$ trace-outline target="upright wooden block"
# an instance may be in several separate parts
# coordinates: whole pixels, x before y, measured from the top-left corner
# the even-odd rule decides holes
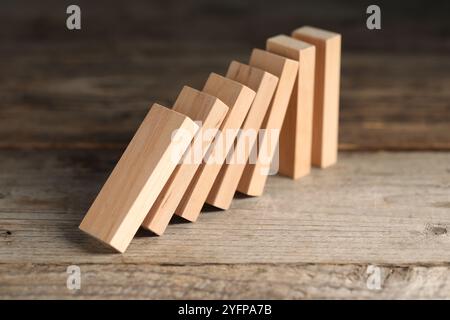
[[[184,156],[181,163],[177,166],[144,220],[142,227],[160,235],[164,232],[174,212],[187,189],[213,139],[216,134],[208,134],[208,130],[220,129],[219,128],[229,109],[224,103],[217,98],[189,87],[185,86],[179,95],[172,109],[187,116],[194,121],[199,121],[201,126]],[[194,153],[200,153],[200,155]]]
[[[315,82],[314,97],[313,130],[312,165],[324,168],[334,164],[337,160],[338,144],[339,101],[341,46],[341,35],[336,33],[331,32],[307,26],[294,30],[292,34],[294,38],[316,45],[316,59]]]
[[[278,35],[267,40],[266,47],[267,51],[298,61],[299,65],[298,75],[294,86],[283,125],[280,133],[279,150],[279,173],[286,176],[297,179],[310,173],[311,165],[312,131],[313,125],[314,74],[315,70],[315,46],[305,42],[283,35]]]
[[[269,106],[278,82],[278,78],[271,74],[260,69],[234,61],[230,65],[226,76],[229,78],[245,85],[256,92],[256,95],[242,127],[242,133],[237,137],[235,148],[232,148],[227,158],[233,163],[224,163],[215,181],[206,201],[209,204],[222,209],[227,209],[229,208],[251,152],[258,137],[258,133]]]
[[[192,140],[199,127],[186,116],[157,104],[154,104],[142,123],[86,215],[80,225],[80,229],[120,252],[124,252],[162,189],[168,180],[175,167]]]
[[[272,160],[277,146],[269,143],[269,136],[278,133],[282,126],[292,91],[298,72],[298,62],[260,49],[254,49],[250,59],[250,65],[268,72],[279,78],[278,85],[268,110],[263,121],[261,128],[265,130],[264,134],[259,137],[259,141],[256,162],[247,164],[245,168],[238,186],[238,191],[245,194],[253,196],[257,196],[262,195],[267,178],[267,172],[269,164],[264,162],[262,158]]]
[[[220,131],[210,148],[203,164],[199,167],[195,175],[175,212],[178,215],[190,221],[196,221],[199,215],[214,182],[229,151],[233,145],[237,134],[247,114],[255,96],[255,92],[249,88],[237,82],[213,73],[209,77],[202,91],[217,97],[227,105],[230,109],[221,126]]]

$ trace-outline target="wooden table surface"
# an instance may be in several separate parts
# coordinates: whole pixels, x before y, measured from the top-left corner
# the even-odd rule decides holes
[[[306,12],[291,13],[296,1],[288,1],[276,11],[266,4],[257,10],[236,0],[225,3],[188,0],[178,7],[173,1],[136,2],[129,8],[117,3],[109,7],[109,16],[101,10],[110,2],[100,1],[95,5],[82,0],[83,30],[77,33],[65,30],[65,6],[57,1],[36,2],[6,1],[1,5],[0,18],[10,29],[0,28],[0,288],[0,298],[257,298],[450,298],[450,60],[449,25],[438,9],[421,30],[410,20],[392,21],[387,10],[385,28],[376,36],[365,29],[365,8],[353,2],[339,7],[329,1],[321,8],[305,1]],[[228,212],[206,207],[196,224],[174,220],[163,237],[157,237],[141,229],[125,254],[115,254],[81,232],[78,225],[152,103],[171,104],[184,84],[200,88],[210,72],[223,73],[232,59],[246,62],[253,46],[263,47],[265,38],[308,23],[343,33],[343,42],[339,158],[338,164],[326,170],[314,169],[310,175],[297,181],[277,176],[270,177],[264,196],[257,198],[237,197]],[[66,269],[70,264],[81,267],[81,291],[68,291]],[[369,290],[367,268],[371,265],[381,267],[381,290]]]

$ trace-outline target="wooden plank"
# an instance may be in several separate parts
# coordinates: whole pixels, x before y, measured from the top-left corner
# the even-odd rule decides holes
[[[199,121],[200,128],[186,152],[181,163],[177,166],[147,215],[141,227],[149,230],[160,236],[165,230],[172,216],[202,161],[215,135],[207,130],[218,130],[229,109],[224,103],[217,98],[189,87],[185,86],[179,95],[172,109],[187,116],[194,121]]]
[[[228,60],[245,58],[251,47],[261,45],[274,30],[284,30],[304,19],[316,25],[332,26],[346,37],[343,67],[339,136],[340,150],[450,150],[448,102],[450,98],[449,51],[446,30],[449,19],[437,5],[418,23],[411,23],[424,6],[414,0],[405,15],[402,3],[389,2],[390,12],[402,12],[390,25],[393,37],[380,37],[378,33],[367,34],[361,27],[361,13],[350,3],[326,1],[324,5],[308,5],[295,12],[299,1],[291,0],[282,6],[275,2],[263,2],[257,11],[239,1],[215,3],[212,8],[210,1],[187,0],[176,10],[169,9],[166,2],[140,1],[136,4],[141,10],[128,10],[129,21],[116,30],[107,29],[124,14],[119,2],[113,1],[106,9],[102,2],[86,2],[86,27],[80,37],[67,37],[61,28],[50,28],[65,9],[63,2],[56,11],[54,3],[17,0],[0,11],[1,21],[11,27],[0,30],[2,42],[0,50],[0,117],[3,121],[0,127],[0,217],[0,246],[3,251],[0,267],[0,296],[37,297],[81,297],[256,298],[365,298],[448,298],[448,271],[446,266],[412,265],[386,266],[381,269],[388,276],[382,291],[365,291],[365,265],[305,265],[269,263],[225,265],[215,264],[213,254],[222,250],[221,245],[202,248],[211,254],[210,265],[199,262],[187,265],[166,266],[134,264],[138,250],[129,257],[107,257],[99,265],[91,262],[95,245],[74,235],[73,231],[115,162],[147,112],[146,102],[156,98],[170,105],[183,84],[200,85],[211,70],[225,71]],[[437,162],[449,163],[447,156],[422,153],[386,155],[409,165],[423,173],[403,180],[413,185],[402,190],[400,175],[388,179],[384,168],[378,165],[376,171],[358,164],[358,160],[396,164],[377,154],[358,156],[352,160],[359,169],[371,172],[361,174],[364,180],[354,192],[358,195],[371,183],[382,183],[388,193],[395,193],[368,222],[379,224],[379,229],[361,233],[372,246],[352,246],[358,257],[363,249],[372,250],[379,258],[384,250],[377,237],[387,236],[400,253],[415,246],[412,240],[400,245],[404,237],[424,242],[430,252],[442,252],[445,265],[448,261],[446,236],[442,233],[449,224],[439,212],[448,210],[448,197],[438,191],[448,189],[447,168]],[[78,256],[66,253],[79,245],[84,256],[82,292],[69,293],[65,286],[67,265],[76,263]],[[345,202],[347,206],[359,206],[362,216],[372,203],[368,195],[354,203]],[[185,28],[185,18],[197,11],[198,28]],[[431,171],[417,164],[416,155],[423,162],[429,161],[439,169]],[[392,227],[397,209],[407,223]],[[48,246],[48,251],[63,254],[59,262],[41,249]],[[409,207],[408,198],[414,194],[422,200]],[[163,27],[156,30],[144,27],[147,20]],[[167,39],[181,31],[183,36],[175,44]],[[241,235],[257,242],[262,233]],[[22,259],[22,264],[3,263],[11,259]],[[151,245],[141,233],[137,242]],[[444,226],[425,228],[426,221]],[[156,251],[146,261],[159,260]],[[383,234],[382,221],[391,234]],[[190,226],[176,225],[176,232]],[[339,170],[338,175],[346,183],[346,176]],[[51,240],[59,242],[60,247],[49,245]],[[227,13],[211,16],[211,10]],[[268,254],[277,259],[275,250],[269,250]],[[307,247],[308,253],[315,253],[317,249]],[[362,172],[343,170],[358,176]],[[241,17],[246,10],[255,13]],[[407,206],[413,217],[406,216]],[[216,231],[234,233],[233,229]],[[351,236],[357,229],[347,229]],[[330,230],[332,240],[337,230]],[[331,252],[341,250],[331,245]],[[35,263],[41,254],[42,264]],[[167,16],[174,22],[167,25]],[[18,167],[21,173],[10,171]]]
[[[380,273],[380,290],[368,289],[369,276],[367,272],[369,265],[361,264],[338,265],[334,264],[279,264],[221,265],[217,264],[207,265],[178,265],[132,264],[109,265],[101,264],[79,264],[81,275],[81,289],[76,291],[68,290],[66,286],[67,276],[67,265],[47,264],[0,264],[1,282],[0,299],[189,299],[376,299],[448,299],[450,290],[450,268],[446,266],[384,265],[378,266]]]
[[[450,290],[450,266],[401,265],[379,265],[381,290],[370,290],[367,285],[370,276],[367,272],[369,265],[361,264],[338,265],[334,264],[262,264],[222,265],[218,264],[182,265],[159,265],[144,263],[140,264],[80,264],[81,278],[81,289],[76,291],[67,290],[67,265],[49,264],[0,264],[0,299],[181,299],[448,299]]]
[[[124,255],[114,254],[76,228],[120,154],[120,150],[88,150],[82,153],[77,150],[3,150],[0,154],[0,258],[1,263],[86,264],[96,263],[119,264],[123,263],[186,264],[317,263],[425,264],[430,263],[440,264],[450,262],[450,221],[449,174],[450,153],[410,152],[387,153],[383,152],[341,152],[339,163],[328,170],[314,170],[303,179],[293,181],[279,176],[271,176],[268,180],[266,193],[261,197],[235,199],[229,211],[206,212],[200,216],[199,223],[177,223],[169,225],[163,237],[151,237],[143,229],[134,239]]]
[[[26,46],[22,43],[21,50],[9,52],[0,63],[2,74],[0,80],[0,119],[4,120],[0,128],[0,148],[62,149],[66,148],[77,149],[111,148],[124,149],[148,111],[147,102],[157,100],[171,106],[184,84],[200,88],[211,70],[225,72],[229,61],[235,59],[246,61],[251,48],[231,42],[201,44],[189,41],[181,41],[174,47],[163,41],[146,42],[129,40],[120,43],[118,51],[108,50],[109,46],[73,43],[69,44],[55,43],[51,46],[37,44]],[[347,52],[342,57],[342,71],[341,102],[344,107],[340,109],[339,140],[339,150],[450,150],[448,102],[450,98],[450,91],[444,89],[450,86],[450,61],[445,54],[388,52],[360,52]],[[429,85],[439,78],[439,85]],[[405,113],[405,96],[409,102]]]
[[[5,48],[10,49],[12,43],[18,43],[17,49],[21,50],[23,44],[29,42],[33,44],[42,43],[51,48],[55,44],[80,43],[88,45],[101,45],[112,54],[124,52],[118,49],[125,40],[136,39],[142,43],[152,44],[161,39],[170,44],[175,50],[179,50],[180,42],[187,41],[196,46],[210,46],[216,48],[224,42],[229,42],[236,46],[241,44],[254,45],[262,44],[270,33],[291,28],[300,21],[308,21],[314,25],[332,27],[346,35],[346,50],[359,50],[377,52],[395,51],[400,52],[432,52],[449,53],[446,34],[441,31],[448,27],[448,19],[444,13],[449,8],[445,0],[427,9],[427,14],[422,16],[420,25],[414,20],[423,13],[423,2],[418,0],[410,1],[406,11],[402,3],[390,1],[382,3],[382,9],[394,17],[388,21],[390,30],[396,30],[389,37],[379,36],[379,33],[367,33],[365,26],[361,27],[362,20],[360,4],[352,2],[338,2],[330,0],[299,2],[295,0],[284,0],[282,6],[276,2],[259,2],[257,8],[240,0],[231,0],[215,3],[213,9],[210,0],[186,0],[175,9],[165,1],[134,1],[127,12],[127,23],[122,23],[120,30],[113,30],[110,26],[115,25],[123,16],[122,2],[115,0],[106,7],[101,3],[91,1],[81,4],[89,14],[83,17],[83,23],[89,28],[84,28],[80,37],[64,37],[64,30],[49,28],[66,8],[66,4],[50,2],[28,4],[29,0],[16,0],[13,5],[4,6],[0,13],[2,22],[10,27],[6,30],[0,31],[0,37],[5,43]],[[185,27],[185,21],[191,18],[195,9],[196,25]],[[146,26],[148,21],[152,21],[154,26],[150,31]],[[191,52],[183,52],[179,59],[185,59]],[[46,42],[41,41],[45,30]],[[111,39],[115,40],[115,46],[111,47]],[[24,5],[29,9],[25,11],[21,9]],[[171,39],[176,34],[176,43]],[[206,60],[211,56],[201,56]],[[145,55],[139,55],[139,61]],[[144,37],[149,41],[141,41]],[[216,50],[216,54],[223,54]]]
[[[271,74],[262,70],[234,61],[230,65],[226,76],[229,78],[245,85],[256,92],[252,105],[242,126],[242,133],[237,137],[235,148],[233,148],[228,156],[231,163],[224,163],[215,181],[206,201],[209,204],[222,209],[228,209],[230,205],[252,150],[258,138],[258,132],[260,128],[271,101],[278,82],[278,78]]]
[[[297,179],[310,173],[311,167],[312,135],[313,119],[314,87],[315,59],[315,47],[305,42],[283,35],[278,35],[267,40],[266,47],[267,51],[298,61],[299,65],[299,72],[292,93],[286,114],[280,134],[279,150],[280,154],[279,159],[279,173],[286,176]]]
[[[256,93],[249,88],[237,82],[214,73],[211,73],[202,91],[217,97],[227,105],[230,109],[220,128],[220,130],[209,150],[204,162],[201,164],[176,210],[175,213],[185,219],[193,222],[197,220],[202,208],[225,159],[235,140],[237,134],[250,108]]]
[[[125,251],[155,200],[169,178],[198,129],[198,125],[187,117],[157,104],[154,104],[95,200],[78,228],[120,252]]]
[[[257,154],[257,160],[253,163],[249,163],[246,167],[239,183],[237,190],[242,193],[253,196],[258,196],[262,194],[264,189],[271,161],[276,151],[276,144],[270,143],[270,140],[278,141],[278,135],[283,123],[291,94],[298,72],[298,64],[297,62],[263,50],[258,49],[254,49],[250,58],[250,65],[268,72],[278,77],[279,79],[278,85],[270,106],[261,127],[265,132],[259,139]]]
[[[314,94],[314,112],[312,162],[313,165],[324,168],[335,164],[337,160],[338,140],[339,112],[340,76],[341,52],[341,35],[336,33],[331,32],[312,27],[306,26],[293,31],[292,36],[297,39],[310,43],[316,46],[316,64]]]

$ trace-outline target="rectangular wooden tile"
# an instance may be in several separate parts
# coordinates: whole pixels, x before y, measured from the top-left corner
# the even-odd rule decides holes
[[[298,62],[260,49],[254,49],[250,59],[250,65],[268,72],[279,78],[278,85],[268,110],[263,121],[261,128],[265,130],[264,134],[260,135],[258,142],[257,158],[255,163],[250,163],[246,165],[240,181],[237,190],[242,193],[253,196],[260,196],[263,192],[264,188],[270,168],[270,164],[277,149],[276,143],[271,143],[274,137],[277,143],[279,131],[282,127],[289,101],[298,71]]]
[[[341,35],[336,33],[323,30],[307,26],[294,30],[292,36],[297,39],[310,43],[316,46],[316,57],[315,80],[314,98],[313,129],[312,164],[319,167],[324,168],[334,164],[337,160],[338,140],[339,104],[340,80],[341,42]]]
[[[189,87],[185,86],[179,95],[172,109],[187,116],[199,124],[200,128],[186,152],[181,163],[177,166],[147,215],[142,225],[142,227],[151,231],[158,235],[163,234],[174,212],[187,189],[212,141],[216,134],[214,130],[219,128],[229,109],[225,104],[216,97]]]
[[[214,73],[211,73],[202,91],[217,97],[227,105],[230,109],[221,126],[219,132],[210,148],[205,158],[205,163],[201,164],[175,212],[178,215],[190,221],[196,221],[199,215],[213,184],[230,149],[233,145],[237,134],[240,129],[254,99],[256,93],[248,87],[237,82]]]
[[[298,61],[299,65],[298,75],[293,90],[280,134],[279,147],[279,173],[294,179],[297,179],[308,174],[311,169],[312,136],[313,120],[314,84],[315,60],[315,46],[311,44],[301,41],[285,35],[278,35],[267,40],[266,47],[267,51]]]
[[[120,252],[124,252],[162,189],[189,145],[199,128],[193,121],[186,116],[157,104],[154,104],[145,118],[84,218],[80,225],[80,229]]]
[[[237,136],[235,148],[232,148],[227,158],[232,163],[224,163],[215,181],[206,201],[209,204],[222,209],[227,209],[229,208],[251,152],[258,137],[258,132],[261,126],[276,88],[278,81],[277,77],[265,71],[234,61],[229,66],[226,76],[229,78],[245,85],[256,92],[253,102],[242,127],[242,132]]]

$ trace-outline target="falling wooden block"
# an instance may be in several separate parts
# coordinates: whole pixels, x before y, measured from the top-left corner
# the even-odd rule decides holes
[[[280,134],[279,147],[279,173],[286,176],[297,179],[310,173],[311,167],[312,135],[313,121],[314,80],[315,66],[315,49],[314,45],[295,39],[285,35],[278,35],[267,40],[266,49],[268,51],[299,62],[298,75],[292,93],[286,114]]]
[[[157,104],[154,104],[142,123],[89,210],[80,225],[80,229],[120,252],[124,252],[162,189],[189,145],[199,128],[193,121],[186,116]]]
[[[276,151],[276,145],[278,138],[279,130],[281,129],[297,74],[298,74],[298,62],[260,49],[254,49],[250,59],[250,65],[268,72],[279,78],[278,85],[268,110],[263,121],[261,128],[265,130],[263,134],[259,137],[256,163],[248,163],[245,168],[238,186],[238,191],[245,194],[253,196],[257,196],[262,195],[267,178],[270,164]],[[275,137],[276,143],[269,142]]]
[[[295,38],[310,43],[316,46],[316,59],[315,78],[314,101],[313,125],[312,165],[324,168],[334,164],[337,160],[338,144],[339,101],[341,46],[341,35],[336,33],[331,32],[307,26],[295,30],[291,35]]]
[[[190,221],[196,221],[217,176],[226,157],[234,143],[237,134],[247,114],[255,96],[255,92],[249,88],[237,82],[214,73],[211,73],[202,91],[217,97],[227,105],[230,109],[221,126],[219,132],[210,148],[205,158],[205,163],[201,164],[175,212],[178,215]]]
[[[257,139],[259,130],[269,106],[278,82],[278,78],[271,74],[262,70],[234,61],[230,65],[226,76],[229,78],[245,85],[256,92],[253,102],[242,127],[242,132],[237,136],[235,148],[232,148],[227,157],[232,163],[224,163],[215,181],[206,201],[209,204],[222,209],[227,209],[229,208],[251,152]]]
[[[174,212],[187,189],[212,141],[216,134],[213,130],[219,128],[229,109],[225,104],[216,97],[189,87],[185,86],[179,95],[172,109],[187,116],[194,121],[199,121],[201,126],[188,149],[183,157],[182,162],[177,166],[147,215],[142,225],[142,227],[160,235],[164,232]]]

